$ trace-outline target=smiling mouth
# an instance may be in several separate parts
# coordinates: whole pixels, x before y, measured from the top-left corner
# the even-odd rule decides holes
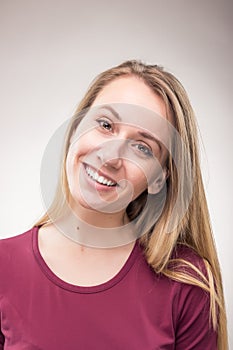
[[[117,183],[102,175],[98,175],[100,174],[95,170],[89,166],[87,165],[86,164],[85,168],[87,175],[94,181],[102,185],[104,185],[109,187],[113,187],[117,185]]]

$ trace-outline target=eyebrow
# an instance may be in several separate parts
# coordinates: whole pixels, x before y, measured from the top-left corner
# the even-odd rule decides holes
[[[160,141],[156,138],[150,134],[143,131],[141,132],[142,131],[138,131],[138,134],[144,138],[148,139],[154,142],[158,145],[159,145],[160,151],[162,151],[162,146]]]
[[[119,121],[123,121],[122,120],[119,114],[109,105],[103,105],[100,109],[100,110],[102,109],[106,109],[110,111]]]
[[[144,131],[138,131],[138,134],[142,137],[152,141],[158,145],[160,149],[160,152],[162,152],[162,146],[160,141],[156,138],[150,134]],[[105,105],[100,108],[101,110],[101,108],[109,110],[119,121],[123,121],[122,120],[120,116],[116,111],[117,110],[113,109],[110,105]]]

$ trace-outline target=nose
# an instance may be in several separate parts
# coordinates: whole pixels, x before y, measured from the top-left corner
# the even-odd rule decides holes
[[[125,145],[126,140],[116,140],[112,141],[106,142],[98,149],[97,154],[98,157],[101,161],[102,165],[111,167],[117,170],[122,166],[123,158],[123,152]]]

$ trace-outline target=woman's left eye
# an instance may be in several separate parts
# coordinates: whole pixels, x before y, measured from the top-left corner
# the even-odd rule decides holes
[[[151,149],[147,146],[143,144],[139,143],[137,144],[135,144],[134,147],[145,155],[150,157],[153,156],[153,153]]]
[[[97,121],[101,128],[102,128],[108,131],[112,131],[112,126],[110,122],[108,120],[104,119],[98,119]]]

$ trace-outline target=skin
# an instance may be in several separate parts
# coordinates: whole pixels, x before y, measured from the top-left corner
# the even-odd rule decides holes
[[[70,205],[81,218],[91,224],[109,227],[120,226],[128,220],[125,213],[124,199],[134,199],[147,188],[148,184],[145,174],[145,168],[149,158],[142,158],[137,146],[132,146],[131,153],[138,159],[141,166],[127,159],[121,157],[124,151],[124,140],[133,139],[133,144],[149,146],[153,153],[158,157],[158,146],[152,141],[138,138],[137,131],[141,130],[141,126],[137,127],[119,122],[109,134],[109,126],[101,122],[97,128],[87,132],[82,132],[89,128],[91,124],[81,124],[77,141],[77,134],[74,134],[71,140],[71,146],[67,158],[67,176],[71,194]],[[134,246],[134,242],[117,248],[99,249],[82,246],[61,235],[53,225],[50,224],[39,229],[39,247],[42,257],[53,272],[66,282],[82,286],[88,286],[97,285],[105,282],[117,274],[128,258]],[[166,109],[163,101],[141,80],[135,77],[125,77],[116,79],[103,88],[93,103],[93,107],[114,103],[138,105],[154,112],[166,119]],[[93,169],[102,171],[105,176],[122,185],[117,188],[97,185],[86,175],[85,164],[91,165]],[[110,213],[100,205],[114,203],[119,197],[122,202],[122,207]],[[163,151],[159,158],[163,167],[164,166],[166,155]],[[82,182],[82,193],[75,184],[81,180]],[[104,147],[107,140],[109,147]],[[126,181],[123,185],[120,180]]]
[[[148,181],[152,181],[151,175],[153,167],[158,164],[145,153],[149,150],[159,161],[163,167],[166,157],[166,153],[163,149],[161,156],[158,144],[139,135],[137,131],[143,131],[143,119],[138,121],[134,114],[145,112],[143,107],[156,113],[165,118],[166,112],[163,101],[142,81],[134,77],[116,79],[105,87],[97,97],[92,106],[95,111],[86,116],[71,139],[71,143],[67,158],[66,168],[69,187],[71,193],[70,204],[72,208],[78,215],[82,219],[92,225],[103,227],[103,223],[107,223],[110,227],[119,226],[126,222],[125,209],[130,202],[147,189]],[[86,173],[87,164],[94,171],[98,172],[106,178],[118,184],[114,187],[108,186],[102,186],[92,180]],[[120,108],[123,110],[121,123],[109,111],[97,108],[112,104],[116,110],[114,103],[120,104]],[[153,114],[147,118],[147,131],[151,129],[155,123],[155,118]],[[124,114],[124,104],[134,105]],[[128,145],[123,141],[132,140],[130,150],[126,149]],[[139,113],[136,106],[140,106]]]

